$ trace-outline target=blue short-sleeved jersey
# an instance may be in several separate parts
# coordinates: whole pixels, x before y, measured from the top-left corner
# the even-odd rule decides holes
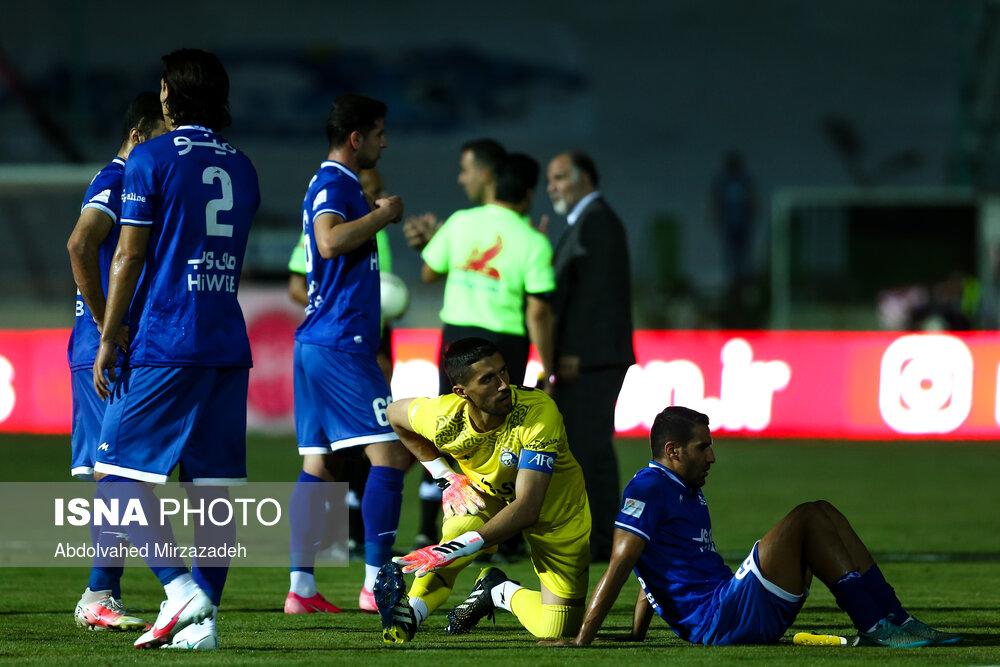
[[[313,226],[317,216],[332,212],[348,223],[367,215],[371,210],[356,174],[336,161],[325,161],[311,181],[303,202],[303,228],[305,236],[306,266],[309,301],[305,311],[305,319],[296,331],[295,339],[301,342],[350,351],[367,348],[373,356],[376,352],[380,335],[380,282],[376,240],[374,236],[349,253],[330,259],[324,259],[318,253]]]
[[[183,126],[135,147],[127,162],[123,184],[121,224],[151,227],[146,263],[146,280],[135,298],[142,306],[129,359],[134,366],[250,367],[250,347],[237,294],[249,230],[260,200],[257,174],[250,160],[216,133],[204,127]]]
[[[623,503],[615,522],[616,527],[632,532],[648,542],[633,571],[640,579],[654,609],[683,639],[691,639],[710,618],[712,596],[720,584],[732,578],[732,572],[715,549],[708,506],[701,489],[691,490],[671,470],[651,460],[648,466],[636,473],[623,492]]]
[[[81,209],[94,208],[106,214],[113,223],[110,233],[99,246],[98,253],[102,290],[107,294],[110,265],[116,247],[120,229],[119,224],[121,205],[122,182],[126,163],[121,157],[116,157],[96,175],[87,189]],[[68,347],[68,359],[71,370],[77,370],[93,366],[100,340],[100,336],[91,312],[78,291],[76,301],[76,316]]]

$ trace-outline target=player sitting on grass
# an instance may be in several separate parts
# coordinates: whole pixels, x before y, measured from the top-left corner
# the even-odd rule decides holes
[[[569,637],[579,629],[588,586],[590,513],[581,470],[568,447],[561,416],[551,398],[542,391],[510,386],[506,364],[495,344],[480,338],[465,338],[451,344],[445,354],[446,368],[455,392],[435,398],[404,399],[390,404],[387,417],[401,441],[436,478],[447,483],[443,496],[445,511],[441,544],[425,547],[398,559],[404,569],[391,562],[380,568],[374,591],[383,626],[383,641],[401,643],[412,640],[418,625],[449,597],[458,574],[482,549],[493,547],[521,531],[531,548],[531,562],[541,582],[541,592],[522,587],[496,568],[483,569],[469,597],[449,614],[448,633],[463,634],[498,607],[511,612],[536,637]],[[452,454],[461,469],[461,475],[446,466],[441,452]],[[417,577],[407,596],[403,573],[416,572]]]
[[[641,588],[635,609],[631,641],[643,640],[655,609],[679,636],[695,644],[763,644],[777,641],[791,625],[805,601],[813,573],[831,590],[839,607],[846,612],[858,630],[857,645],[907,647],[959,642],[960,636],[932,629],[906,612],[870,554],[845,517],[826,500],[800,504],[757,542],[734,575],[715,551],[707,503],[701,489],[715,460],[708,416],[684,407],[668,407],[656,417],[650,433],[652,461],[635,475],[625,490],[623,504],[617,516],[612,555],[608,569],[595,588],[578,636],[567,644],[581,646],[591,644],[631,571],[635,571]]]

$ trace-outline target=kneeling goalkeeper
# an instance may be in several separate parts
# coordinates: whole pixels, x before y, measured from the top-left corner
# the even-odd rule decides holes
[[[386,643],[410,642],[421,622],[449,597],[458,574],[482,551],[490,549],[521,531],[530,547],[532,564],[541,583],[540,592],[523,587],[496,568],[484,568],[468,598],[449,613],[448,633],[463,634],[498,607],[512,612],[529,632],[540,638],[573,637],[580,628],[588,587],[591,517],[581,468],[569,450],[562,418],[554,402],[545,392],[510,385],[506,365],[495,345],[481,338],[467,338],[452,343],[445,354],[446,370],[453,383],[453,393],[434,398],[401,399],[388,406],[389,421],[401,441],[445,488],[443,495],[444,518],[441,543],[417,550],[381,568],[374,589]],[[458,462],[460,473],[450,469],[441,454],[448,453]],[[407,596],[403,574],[416,573],[416,578]]]

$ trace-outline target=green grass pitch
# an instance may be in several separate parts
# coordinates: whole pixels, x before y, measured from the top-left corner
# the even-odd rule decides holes
[[[87,571],[81,568],[0,568],[0,658],[39,664],[154,662],[406,665],[544,665],[639,664],[654,660],[680,664],[767,663],[771,665],[880,664],[1000,665],[1000,445],[960,443],[852,443],[717,439],[717,459],[705,490],[712,508],[717,548],[734,567],[756,539],[799,501],[826,498],[842,509],[875,554],[908,610],[931,624],[966,636],[958,646],[892,650],[796,647],[789,640],[796,631],[851,633],[849,622],[823,586],[815,581],[810,599],[786,637],[777,645],[758,647],[704,647],[685,644],[656,618],[646,641],[640,645],[609,641],[628,632],[637,585],[630,582],[601,632],[607,639],[585,650],[542,648],[509,614],[499,612],[495,628],[486,620],[470,636],[452,637],[444,633],[446,611],[466,596],[472,585],[474,568],[463,574],[448,605],[429,618],[413,643],[400,647],[382,646],[377,617],[357,612],[356,601],[363,574],[361,564],[317,570],[318,586],[330,600],[348,610],[344,614],[285,616],[281,611],[289,577],[284,569],[233,568],[219,618],[221,652],[137,651],[130,646],[136,635],[86,632],[75,628],[71,612],[86,583]],[[1,435],[0,440],[0,479],[8,481],[65,481],[68,473],[68,437]],[[252,437],[248,452],[251,480],[294,481],[301,463],[290,438]],[[123,579],[124,599],[153,618],[163,590],[146,568],[130,568]],[[417,470],[408,475],[397,548],[406,550],[415,535]],[[616,443],[623,481],[649,459],[645,441],[622,439]],[[504,566],[512,577],[537,586],[528,562]],[[591,588],[605,570],[600,562],[592,567]]]

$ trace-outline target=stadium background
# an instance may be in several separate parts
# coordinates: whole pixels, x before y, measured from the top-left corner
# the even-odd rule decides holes
[[[121,107],[140,89],[156,90],[160,55],[182,45],[217,51],[231,73],[234,125],[225,134],[252,157],[260,173],[264,201],[248,254],[248,284],[280,291],[289,249],[296,238],[302,190],[324,152],[322,119],[335,92],[357,89],[387,100],[389,148],[379,166],[390,191],[401,195],[410,214],[430,209],[442,215],[466,205],[455,181],[458,146],[469,137],[492,136],[543,161],[569,146],[588,150],[599,164],[604,192],[628,226],[633,260],[637,324],[644,329],[766,327],[770,320],[771,196],[790,187],[902,189],[904,198],[953,186],[975,208],[998,185],[994,161],[996,10],[991,2],[875,1],[742,3],[735,0],[639,2],[614,7],[594,1],[471,6],[440,2],[237,4],[182,1],[164,5],[63,0],[6,6],[0,28],[0,182],[30,164],[102,166],[115,151]],[[890,577],[928,621],[960,630],[971,639],[961,652],[922,652],[927,661],[995,662],[1000,600],[997,596],[999,451],[989,432],[979,442],[890,440],[886,443],[757,439],[739,438],[721,440],[725,456],[710,486],[720,550],[736,561],[760,532],[801,499],[826,496],[845,508],[873,549],[888,559]],[[64,246],[79,206],[82,187],[2,191],[0,202],[0,330],[63,329],[72,324],[73,285]],[[860,233],[851,243],[879,242],[871,264],[843,262],[818,278],[845,285],[858,273],[872,278],[850,290],[807,289],[792,302],[790,329],[878,329],[878,290],[910,283],[939,281],[954,271],[988,277],[988,249],[946,217],[932,220],[927,235],[938,254],[907,263],[917,249],[903,221],[875,239]],[[285,574],[237,570],[229,596],[232,660],[308,660],[306,651],[326,648],[345,661],[392,660],[371,652],[370,620],[356,614],[321,622],[274,618]],[[52,661],[95,648],[127,659],[120,637],[81,638],[67,621],[82,573],[63,570],[0,570],[1,655]],[[741,149],[758,184],[763,208],[751,248],[756,277],[745,321],[733,322],[727,309],[718,239],[706,219],[707,188],[724,151]],[[64,480],[67,437],[0,434],[3,479]],[[395,228],[395,270],[410,283],[414,300],[401,328],[436,328],[440,289],[416,284],[419,264]],[[766,659],[801,664],[803,656],[770,649],[691,653],[660,627],[646,647],[668,647],[683,661]],[[251,465],[291,480],[297,465],[288,436],[254,436]],[[815,591],[800,628],[847,632],[826,591]],[[492,639],[481,656],[509,658],[502,645],[532,646],[506,617]],[[625,472],[643,463],[643,441],[623,438],[617,444]],[[456,640],[428,637],[418,662],[443,660]],[[359,573],[337,573],[334,595],[350,600]],[[992,351],[975,365],[977,388],[998,367]],[[159,594],[145,578],[134,589],[140,605],[154,606]],[[625,631],[631,604],[626,601],[611,619],[611,630]],[[531,649],[523,658],[532,665],[564,659]],[[621,658],[608,651],[587,654],[593,663]],[[552,212],[541,192],[532,215]],[[979,410],[995,406],[995,383]],[[564,222],[556,219],[550,237],[558,238]],[[277,634],[261,632],[261,622],[277,627]]]

